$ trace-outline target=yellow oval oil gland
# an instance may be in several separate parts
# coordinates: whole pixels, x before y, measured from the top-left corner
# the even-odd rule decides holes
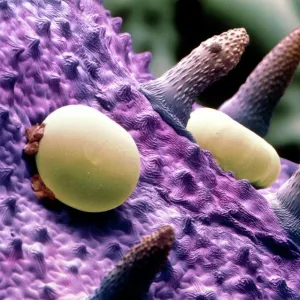
[[[247,179],[254,185],[258,187],[265,187],[269,186],[276,180],[279,175],[281,166],[279,157],[274,148],[263,139],[225,114],[214,109],[206,108],[201,108],[192,112],[190,119],[187,125],[187,129],[192,133],[199,146],[203,149],[209,150],[213,155],[221,168],[227,171],[232,171],[235,175],[237,179]]]
[[[100,212],[112,209],[122,204],[128,198],[135,188],[139,178],[140,170],[140,156],[135,142],[127,131],[102,113],[90,107],[81,105],[69,105],[56,110],[47,117],[44,122],[46,124],[43,138],[41,139],[38,152],[36,156],[36,161],[39,174],[46,185],[55,195],[57,199],[69,206],[87,212]]]

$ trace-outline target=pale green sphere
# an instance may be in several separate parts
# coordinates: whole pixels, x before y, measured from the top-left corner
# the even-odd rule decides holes
[[[247,179],[253,184],[258,187],[268,187],[279,177],[281,166],[280,159],[275,149],[263,139],[225,114],[214,109],[206,108],[201,108],[192,112],[186,128],[192,133],[198,145],[202,148],[210,151],[213,155],[220,167],[227,171],[232,171],[235,175],[237,179]]]
[[[100,112],[90,107],[82,105],[69,105],[58,109],[50,114],[45,120],[45,128],[44,135],[39,144],[39,150],[36,156],[36,162],[39,174],[47,187],[54,193],[57,199],[69,206],[85,212],[102,212],[118,207],[127,199],[136,187],[140,173],[140,156],[136,145],[133,139],[125,129]]]

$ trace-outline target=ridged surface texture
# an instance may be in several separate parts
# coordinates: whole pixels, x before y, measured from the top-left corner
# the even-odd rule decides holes
[[[100,289],[96,290],[95,295],[88,300],[114,300],[116,299],[125,300],[129,299],[134,300],[139,300],[145,298],[151,284],[157,274],[165,265],[171,248],[174,242],[174,231],[171,226],[167,225],[148,236],[143,236],[141,243],[131,249],[117,264],[115,268],[102,280]]]
[[[287,87],[291,81],[300,61],[300,27],[298,27],[278,43],[266,56],[253,71],[235,95],[221,106],[220,110],[230,116],[243,125],[261,136],[265,136],[267,134],[274,110]]]
[[[227,74],[230,70],[236,66],[249,41],[249,37],[244,28],[230,30],[215,36],[203,42],[187,56],[180,61],[180,62],[157,79],[140,85],[153,106],[158,106],[157,110],[161,115],[168,114],[173,118],[173,123],[177,118],[176,122],[181,124],[186,128],[192,106],[196,98],[210,85],[221,77]],[[173,125],[166,117],[165,121]]]
[[[223,299],[300,299],[300,271],[299,248],[289,240],[265,198],[289,178],[295,168],[294,164],[284,161],[281,176],[270,188],[259,193],[245,180],[238,181],[229,173],[224,173],[216,164],[210,153],[202,150],[186,138],[178,135],[152,108],[145,96],[138,92],[139,83],[153,78],[147,69],[151,58],[150,53],[134,54],[131,49],[131,40],[128,34],[120,33],[121,20],[110,16],[99,1],[67,1],[55,0],[0,1],[0,262],[0,300],[41,299],[62,299],[82,300],[92,295],[103,279],[126,252],[139,241],[141,236],[149,234],[168,224],[175,228],[175,241],[166,264],[149,289],[148,299]],[[32,159],[23,155],[23,149],[26,142],[25,128],[42,121],[54,110],[65,105],[78,103],[89,105],[101,111],[121,125],[132,135],[140,151],[142,167],[139,183],[131,197],[119,208],[105,213],[89,214],[73,210],[56,201],[41,201],[36,198],[31,187],[30,176],[36,172]]]

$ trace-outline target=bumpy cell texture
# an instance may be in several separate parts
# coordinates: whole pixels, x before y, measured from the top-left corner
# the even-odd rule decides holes
[[[0,4],[0,281],[0,299],[70,299],[74,300],[89,299],[142,299],[300,299],[300,250],[298,246],[300,239],[299,220],[299,190],[297,164],[281,159],[281,175],[269,189],[257,190],[246,180],[236,180],[232,173],[223,171],[216,163],[211,153],[198,147],[192,135],[185,128],[195,98],[210,84],[230,71],[239,61],[248,41],[248,35],[244,29],[235,29],[214,37],[203,43],[180,63],[157,80],[147,70],[152,56],[148,53],[136,54],[132,51],[130,34],[120,33],[121,19],[111,17],[100,1],[84,0],[50,0],[10,1],[2,0]],[[38,184],[35,157],[26,154],[35,148],[28,147],[29,128],[44,121],[51,112],[69,104],[90,106],[102,112],[125,129],[133,138],[140,152],[141,168],[139,182],[131,196],[118,208],[103,213],[85,213],[67,206],[50,196],[39,200],[34,191]],[[275,55],[269,55],[255,71],[235,98],[230,100],[222,110],[245,126],[250,123],[239,114],[237,97],[246,108],[253,98],[261,105],[260,97],[277,103],[299,62],[292,45],[299,45],[300,28],[275,47]],[[275,67],[277,71],[272,85],[267,78]],[[267,129],[263,127],[256,131],[263,135]],[[269,122],[264,110],[262,118]]]

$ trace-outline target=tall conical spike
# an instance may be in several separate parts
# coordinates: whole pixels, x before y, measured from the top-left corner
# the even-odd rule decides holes
[[[148,236],[143,237],[141,243],[132,248],[106,277],[102,281],[101,287],[96,291],[95,295],[89,298],[89,300],[125,300],[129,299],[134,300],[138,300],[143,299],[156,275],[164,265],[166,261],[174,241],[174,231],[171,226],[167,225]]]
[[[247,80],[233,97],[225,102],[219,109],[221,111],[227,114],[232,118],[262,137],[267,134],[271,119],[275,108],[290,82],[300,61],[300,27],[298,27],[277,44],[255,69],[250,75]]]
[[[161,116],[165,121],[175,129],[177,133],[189,137],[191,137],[185,129],[188,120],[196,97],[215,81],[226,74],[236,66],[249,40],[248,36],[244,28],[239,29],[234,29],[213,37],[200,44],[200,46],[192,51],[189,55],[184,58],[176,65],[157,79],[141,84],[141,90],[146,96],[154,108]]]
[[[277,192],[274,199],[271,202],[272,207],[279,219],[282,225],[289,233],[293,239],[295,241],[300,244],[300,165],[296,171],[289,180],[284,183]]]

